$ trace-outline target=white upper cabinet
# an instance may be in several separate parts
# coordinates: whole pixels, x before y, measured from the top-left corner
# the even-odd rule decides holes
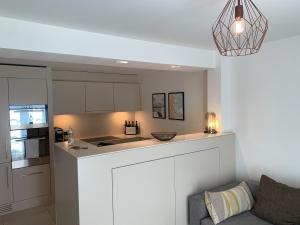
[[[33,79],[13,78],[9,78],[9,104],[12,105],[19,105],[40,104],[48,104],[47,95],[47,83],[45,79]]]
[[[71,114],[94,113],[117,112],[121,112],[140,111],[140,85],[136,83],[115,83],[93,82],[95,83],[78,81],[53,81],[53,96],[54,114]]]
[[[140,110],[140,100],[141,102],[140,93],[140,86],[141,85],[137,84],[116,83],[115,85],[114,83],[114,95],[115,111],[119,112],[138,111]]]
[[[175,225],[175,201],[174,178],[174,159],[168,158],[139,164],[113,169],[113,199],[114,221],[114,225]]]
[[[0,164],[0,206],[3,205],[11,203],[13,201],[12,190],[12,179],[11,168],[11,164],[9,163],[3,163],[5,164]]]
[[[85,112],[85,83],[81,82],[59,81],[54,81],[53,84],[53,100],[54,114],[80,114]]]
[[[113,85],[112,83],[86,83],[86,112],[113,112],[114,110]]]
[[[8,101],[8,84],[7,79],[3,78],[0,78],[0,163],[6,162],[10,162],[9,138],[9,120]]]

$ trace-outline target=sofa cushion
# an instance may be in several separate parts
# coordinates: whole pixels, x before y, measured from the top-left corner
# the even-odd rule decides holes
[[[218,192],[213,192],[205,191],[205,202],[210,215],[215,225],[235,215],[237,215],[243,212],[251,210],[254,202],[251,192],[247,184],[243,181],[238,185],[230,189],[224,191]]]
[[[272,224],[257,217],[252,214],[248,211],[232,217],[218,224],[221,225],[272,225]],[[215,225],[210,217],[208,217],[202,220],[200,225]]]
[[[300,189],[292,188],[286,185],[279,183],[264,175],[261,178],[260,184],[257,195],[257,200],[253,210],[253,213],[257,216],[263,219],[267,220],[276,225],[289,225],[300,224]]]

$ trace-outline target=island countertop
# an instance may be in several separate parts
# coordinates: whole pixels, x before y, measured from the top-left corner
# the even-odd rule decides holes
[[[66,142],[56,143],[55,145],[61,149],[67,152],[71,155],[76,158],[88,157],[107,154],[110,154],[122,151],[126,151],[139,148],[145,148],[158,145],[165,145],[173,143],[187,141],[203,139],[212,138],[227,135],[231,135],[231,132],[225,132],[227,133],[210,134],[200,133],[196,133],[176,136],[175,138],[169,141],[161,141],[154,139],[150,139],[146,140],[127,143],[113,145],[98,147],[94,145],[88,143],[81,140],[76,140],[72,146],[78,146],[86,149],[80,149],[78,150],[72,149],[70,145]],[[124,134],[122,138],[125,138]]]

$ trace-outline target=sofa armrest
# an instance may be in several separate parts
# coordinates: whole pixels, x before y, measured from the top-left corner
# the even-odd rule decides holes
[[[200,225],[201,220],[207,217],[208,216],[208,212],[206,208],[204,197],[204,193],[202,191],[202,193],[194,195],[189,197],[189,202],[188,200],[189,206],[189,224],[192,225]]]
[[[251,180],[250,180],[246,181],[246,182],[253,196],[255,201],[256,201],[257,193],[259,186],[259,182],[257,181]]]

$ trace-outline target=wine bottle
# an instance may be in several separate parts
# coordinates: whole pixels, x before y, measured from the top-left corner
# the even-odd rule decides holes
[[[137,120],[135,125],[136,129],[136,134],[140,133],[139,132],[139,128]]]
[[[124,129],[124,134],[126,134],[126,129],[128,125],[127,120],[125,120]]]

